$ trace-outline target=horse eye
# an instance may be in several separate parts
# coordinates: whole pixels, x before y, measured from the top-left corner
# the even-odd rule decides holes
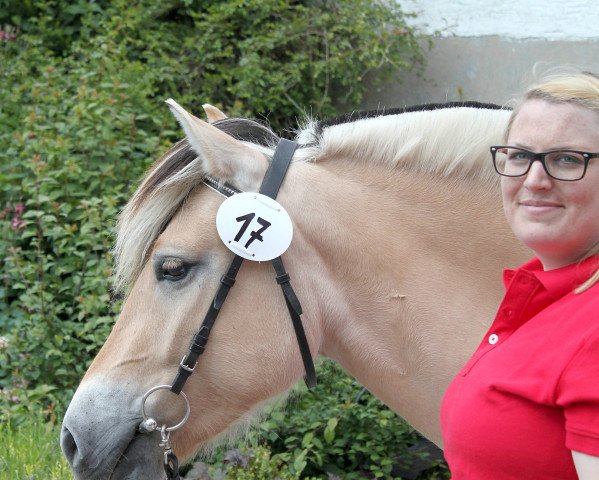
[[[162,262],[161,269],[161,278],[172,281],[177,281],[183,279],[187,275],[188,271],[188,267],[182,260],[173,258],[167,258]]]

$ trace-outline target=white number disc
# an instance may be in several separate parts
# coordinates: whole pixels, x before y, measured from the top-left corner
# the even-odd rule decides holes
[[[277,202],[269,197],[258,193],[245,192],[228,197],[222,204],[217,212],[216,221],[217,230],[221,239],[230,250],[243,258],[256,261],[266,261],[271,260],[283,254],[290,245],[293,234],[293,228],[291,220],[285,209]]]

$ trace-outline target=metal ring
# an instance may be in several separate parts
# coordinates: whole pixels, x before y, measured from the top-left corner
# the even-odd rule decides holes
[[[167,427],[166,430],[167,432],[171,432],[180,428],[186,423],[190,415],[190,404],[187,397],[185,393],[181,391],[179,394],[184,400],[186,404],[186,412],[184,418],[178,423],[171,427]],[[159,385],[152,388],[146,392],[142,398],[142,413],[144,420],[148,420],[150,417],[147,416],[145,409],[145,404],[149,396],[153,393],[158,390],[165,389],[170,390],[172,386],[170,385]]]

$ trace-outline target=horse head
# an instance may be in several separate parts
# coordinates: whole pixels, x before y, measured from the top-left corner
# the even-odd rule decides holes
[[[169,105],[186,133],[186,140],[154,166],[123,213],[116,251],[121,269],[117,273],[120,282],[130,285],[120,316],[112,332],[83,379],[66,414],[62,435],[62,445],[77,478],[159,478],[162,466],[156,431],[153,435],[141,435],[136,431],[141,419],[141,398],[148,389],[172,380],[194,334],[211,302],[232,255],[215,233],[215,215],[224,198],[200,182],[208,175],[247,191],[257,191],[268,166],[268,148],[249,146],[190,114],[172,100]],[[243,427],[265,400],[283,393],[302,376],[303,367],[284,299],[277,294],[277,288],[270,265],[246,262],[242,267],[237,280],[243,287],[237,287],[224,305],[205,352],[184,390],[191,404],[191,416],[186,425],[172,436],[171,444],[181,458],[192,456],[199,446],[239,426]],[[184,414],[184,402],[172,393],[158,392],[149,398],[145,407],[160,424],[175,425]],[[316,323],[307,322],[306,332],[313,351],[317,353],[320,334]]]

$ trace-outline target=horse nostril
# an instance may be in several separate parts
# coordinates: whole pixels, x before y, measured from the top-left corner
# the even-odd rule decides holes
[[[61,432],[60,439],[61,448],[65,457],[71,465],[74,465],[77,460],[78,448],[75,440],[68,428],[63,425]]]

